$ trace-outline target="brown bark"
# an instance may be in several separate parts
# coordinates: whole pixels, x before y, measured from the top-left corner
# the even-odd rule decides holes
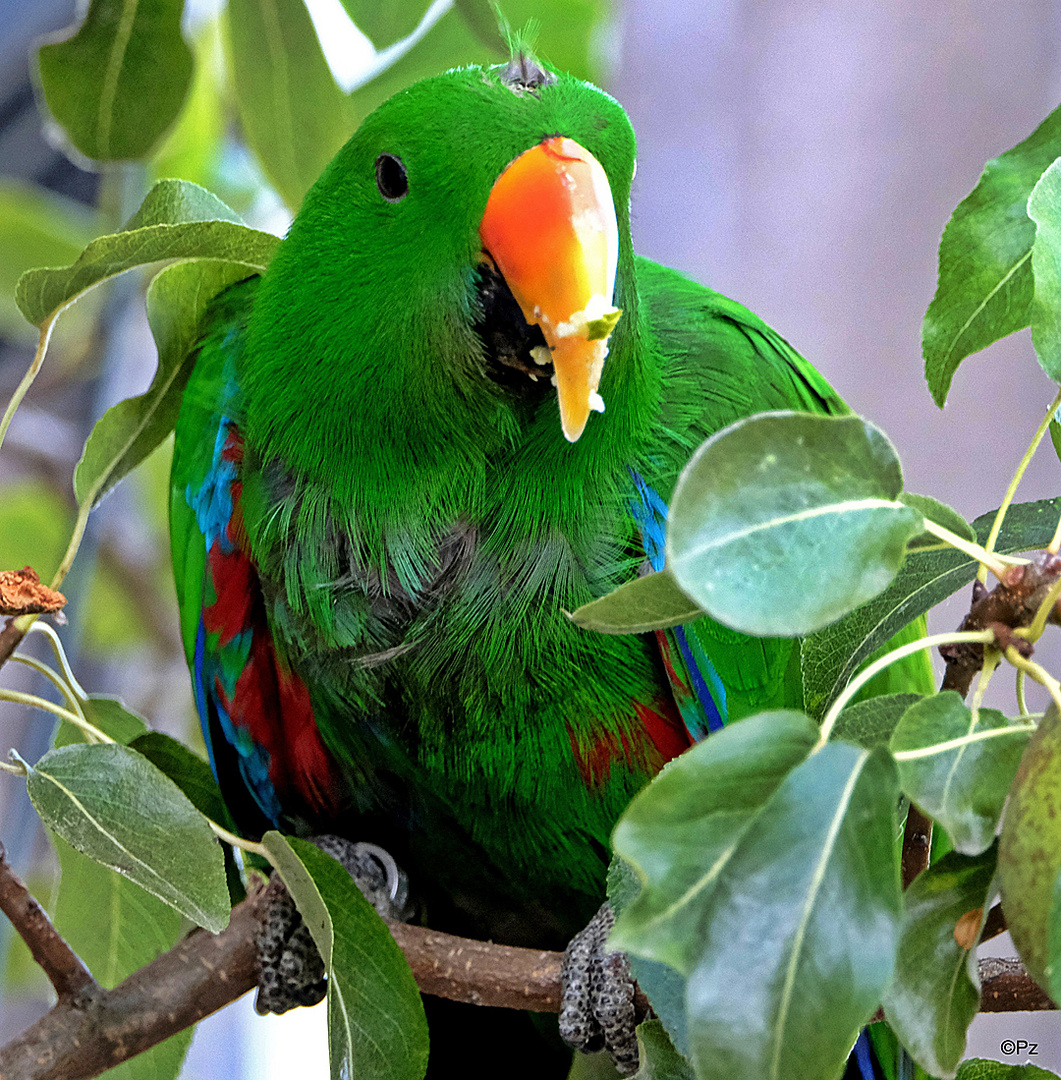
[[[26,943],[33,958],[49,979],[61,1001],[98,988],[92,975],[55,929],[45,912],[10,868],[3,846],[0,843],[0,908]]]
[[[259,889],[234,909],[229,927],[219,936],[198,929],[171,950],[109,991],[95,988],[66,999],[0,1051],[0,1080],[86,1080],[158,1043],[232,1001],[254,986],[257,978],[256,936],[264,902],[264,889]],[[475,1004],[555,1012],[560,1007],[560,954],[466,940],[407,924],[390,926],[423,992]],[[1042,1010],[1056,1007],[1015,961],[981,960],[983,1011]]]

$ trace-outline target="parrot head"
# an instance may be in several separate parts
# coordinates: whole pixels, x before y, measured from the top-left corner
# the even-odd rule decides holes
[[[262,283],[248,330],[248,355],[255,357],[246,374],[250,420],[279,454],[288,457],[307,401],[323,403],[333,427],[346,415],[362,435],[391,444],[460,430],[483,445],[526,438],[528,428],[574,442],[582,437],[589,415],[624,385],[619,363],[605,363],[627,331],[636,300],[627,208],[635,155],[633,131],[620,105],[598,89],[519,54],[505,67],[457,69],[402,90],[368,117],[311,189]]]

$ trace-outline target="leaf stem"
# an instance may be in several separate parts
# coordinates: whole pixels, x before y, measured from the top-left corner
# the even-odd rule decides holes
[[[1054,535],[1046,549],[1051,554],[1057,554],[1060,549],[1061,551],[1061,520],[1060,520]]]
[[[257,855],[268,860],[270,864],[275,865],[266,848],[261,844],[244,839],[226,829],[211,819],[206,818],[210,827],[217,837],[234,847]]]
[[[974,728],[978,722],[978,714],[991,679],[1001,660],[1001,652],[985,644],[984,651],[984,658],[977,683],[970,706],[972,717],[972,724]]]
[[[91,499],[87,499],[79,508],[73,531],[65,554],[50,583],[51,589],[58,589],[70,569],[79,549],[87,527],[88,516],[93,506]]]
[[[967,642],[988,644],[995,640],[992,630],[950,632],[923,637],[889,652],[859,672],[844,689],[834,702],[823,719],[818,742],[812,752],[816,752],[827,743],[834,725],[842,710],[864,685],[885,668],[909,655],[945,644]]]
[[[70,664],[58,634],[47,622],[35,622],[28,628],[28,632],[41,633],[47,638],[60,665],[67,684],[81,701],[87,701],[89,696],[74,675]]]
[[[1026,627],[1017,628],[1014,632],[1015,636],[1019,636],[1033,643],[1038,641],[1045,629],[1046,623],[1055,604],[1061,595],[1061,575],[1051,585],[1039,606],[1031,623]]]
[[[969,541],[925,517],[924,529],[946,543],[970,556],[981,564],[979,573],[983,575],[982,580],[986,578],[986,570],[990,570],[996,577],[1001,578],[1008,566],[1026,564],[1029,560],[997,554],[988,548]]]
[[[38,696],[8,689],[0,688],[0,699],[37,708],[55,715],[79,728],[93,742],[112,743],[116,741],[110,737],[82,716]]]
[[[984,545],[988,552],[993,552],[999,534],[1007,511],[1012,502],[1024,473],[1041,441],[1049,429],[1050,422],[1061,403],[1061,390],[1053,400],[1044,418],[1039,425],[1028,447],[1019,463],[994,520],[989,534]],[[982,583],[986,582],[985,564],[982,563],[977,575],[978,580]],[[1061,542],[1061,523],[1053,541]],[[1057,550],[1051,547],[1052,552]]]
[[[68,701],[73,711],[84,720],[85,718],[81,703],[74,692],[59,674],[46,664],[33,657],[20,653],[14,653],[11,659],[32,668],[52,683]]]
[[[25,767],[20,765],[0,761],[0,771],[6,772],[10,774],[22,777],[27,775]]]
[[[1005,651],[1006,659],[1017,668],[1022,671],[1048,690],[1056,707],[1061,711],[1061,684],[1055,679],[1040,665],[1021,656],[1016,647],[1011,645]]]
[[[934,756],[987,739],[1009,735],[1015,732],[1033,731],[1037,728],[1033,722],[1024,724],[1013,724],[1006,727],[986,729],[931,745],[912,750],[894,752],[892,756],[897,761],[909,761]]]
[[[1025,697],[1025,689],[1026,673],[1022,670],[1018,669],[1016,673],[1015,688],[1015,694],[1019,710],[1021,716],[1025,716],[1029,715]]]
[[[41,324],[37,349],[29,367],[13,394],[0,421],[0,447],[2,445],[15,413],[28,392],[41,368],[59,309],[53,313]]]

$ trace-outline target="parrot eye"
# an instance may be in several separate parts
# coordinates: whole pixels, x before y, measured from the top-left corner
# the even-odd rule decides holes
[[[390,202],[400,201],[408,192],[408,180],[406,170],[400,158],[392,154],[384,153],[377,158],[375,163],[376,179],[378,188],[383,197]]]

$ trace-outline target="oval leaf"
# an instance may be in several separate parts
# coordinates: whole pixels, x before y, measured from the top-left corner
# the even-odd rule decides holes
[[[55,836],[51,837],[58,857],[61,877],[53,913],[55,927],[104,988],[112,988],[176,944],[187,926],[178,912],[125,877],[86,857]],[[107,1080],[176,1080],[195,1030],[192,1026],[107,1072]]]
[[[1018,765],[1034,725],[1009,720],[998,710],[981,708],[975,716],[956,691],[945,691],[915,703],[900,720],[889,744],[898,764],[901,788],[915,804],[945,828],[956,850],[967,855],[978,855],[993,843],[1004,803]]]
[[[942,407],[955,371],[963,358],[1028,325],[1033,292],[1031,252],[1036,227],[1026,214],[1027,199],[1043,171],[1061,154],[1061,109],[1055,110],[1025,141],[987,163],[975,189],[958,205],[944,231],[940,245],[938,287],[923,321],[922,340],[926,378],[936,403]]]
[[[1056,1080],[1056,1074],[1031,1064],[1012,1065],[991,1059],[967,1059],[958,1071],[956,1080]]]
[[[0,184],[0,249],[5,253],[0,265],[0,331],[4,336],[31,341],[36,337],[19,312],[14,299],[17,282],[22,273],[34,267],[59,264],[73,260],[98,231],[98,220],[93,212],[72,200],[63,198],[41,188],[35,188],[4,179]]]
[[[91,0],[83,21],[71,36],[42,46],[38,54],[40,81],[48,107],[74,146],[89,158],[106,161],[144,158],[178,116],[193,73],[193,56],[180,31],[183,0]]]
[[[119,744],[75,744],[50,751],[28,770],[27,789],[33,805],[46,825],[77,850],[126,876],[206,929],[219,933],[227,924],[230,907],[222,851],[206,821],[174,783],[141,755]]]
[[[639,577],[620,586],[610,593],[577,609],[570,617],[575,623],[584,628],[606,633],[638,633],[681,625],[703,616],[703,611],[679,589],[671,574],[665,570]]]
[[[688,1043],[685,1011],[686,979],[671,966],[645,957],[628,950],[626,954],[634,978],[651,1003],[655,1013],[662,1023],[671,1042],[681,1054],[688,1057]],[[617,920],[629,904],[636,899],[641,887],[634,869],[619,856],[613,856],[609,866],[607,878],[607,896]]]
[[[369,38],[377,49],[382,49],[408,36],[416,29],[429,6],[428,0],[405,0],[401,3],[380,3],[376,0],[342,0],[343,6],[360,31]]]
[[[700,960],[689,978],[687,1004],[692,1057],[701,1080],[826,1080],[839,1074],[858,1033],[875,1011],[894,968],[901,905],[895,811],[899,789],[894,765],[884,750],[867,751],[832,741],[789,772],[724,867],[700,946]]]
[[[1000,838],[998,872],[1002,902],[1011,934],[1030,975],[1045,989],[1047,981],[1049,916],[1052,908],[1055,886],[1061,867],[1061,771],[1061,719],[1055,706],[1051,706],[1027,745],[1011,789]]]
[[[1048,376],[1056,382],[1061,381],[1061,208],[1061,160],[1057,160],[1044,172],[1035,186],[1028,201],[1028,214],[1037,227],[1032,248],[1032,264],[1034,280],[1034,296],[1031,311],[1032,339],[1040,364]]]
[[[79,505],[94,505],[121,479],[139,464],[173,431],[183,392],[195,361],[194,347],[201,334],[201,321],[210,302],[222,289],[248,276],[249,270],[244,264],[211,260],[199,260],[175,264],[163,270],[151,281],[146,298],[148,320],[158,349],[158,368],[149,388],[143,394],[126,399],[111,407],[94,426],[74,473],[74,489]]]
[[[922,695],[914,693],[895,693],[878,695],[856,703],[844,709],[838,717],[832,732],[831,738],[869,749],[888,744],[897,725],[904,714],[912,705],[921,700]]]
[[[229,0],[223,16],[227,32],[227,56],[239,114],[247,141],[262,165],[264,172],[289,207],[297,211],[304,195],[356,127],[351,104],[332,76],[303,0]]]
[[[285,838],[276,832],[267,832],[262,841],[291,894],[325,962],[328,974],[329,1053],[333,1080],[351,1077],[370,1077],[376,1080],[418,1080],[426,1072],[428,1037],[421,999],[407,962],[384,923],[358,889],[346,869],[308,841]]]
[[[817,630],[883,590],[896,574],[909,539],[921,531],[921,514],[895,501],[902,484],[899,461],[883,433],[859,417],[825,417],[785,412],[762,414],[729,426],[702,444],[679,479],[670,508],[667,536],[667,566],[683,591],[719,622],[747,633],[762,636],[796,636]]]
[[[691,1065],[673,1046],[661,1022],[655,1018],[641,1022],[636,1031],[639,1054],[640,1067],[633,1080],[695,1080]]]
[[[895,973],[882,1001],[889,1022],[904,1046],[932,1077],[953,1078],[966,1046],[966,1030],[980,1008],[980,986],[975,948],[962,948],[955,938],[955,925],[967,913],[981,908],[981,926],[993,893],[996,852],[992,849],[974,858],[950,852],[918,876],[905,893],[901,934]]]
[[[250,273],[264,270],[279,243],[279,237],[243,226],[234,212],[204,188],[186,181],[162,180],[149,192],[140,209],[122,231],[97,238],[88,245],[77,260],[67,267],[34,269],[21,275],[15,300],[28,321],[39,326],[91,286],[134,267],[169,259],[214,259],[240,264]]]
[[[150,731],[133,738],[130,746],[149,760],[177,785],[199,812],[219,823],[226,821],[227,814],[219,786],[208,763],[183,744],[162,732]]]
[[[1061,997],[1061,871],[1054,881],[1052,901],[1049,915],[1048,938],[1048,952],[1046,970],[1049,994],[1055,1002]]]
[[[126,745],[147,732],[147,725],[143,719],[130,711],[117,699],[101,696],[91,696],[81,703],[86,719],[97,728],[119,743]],[[87,742],[86,737],[78,727],[63,720],[57,728],[54,740],[55,747]]]
[[[898,500],[918,511],[924,518],[944,527],[962,538],[972,542],[976,542],[976,535],[971,525],[953,508],[931,497],[903,491]],[[943,542],[931,533],[922,533],[911,540],[908,546],[910,550],[930,545],[940,547],[945,546]]]
[[[978,564],[967,555],[952,548],[910,552],[893,583],[880,595],[832,625],[806,638],[801,644],[805,707],[811,716],[819,719],[867,659],[914,619],[974,579]],[[1046,546],[1053,537],[1061,511],[1061,498],[1010,506],[995,548],[1004,555]],[[993,512],[977,518],[972,524],[980,544],[985,541],[995,516]]]
[[[616,947],[665,963],[687,976],[696,966],[703,944],[703,927],[713,908],[713,895],[723,879],[727,861],[786,775],[808,755],[818,738],[817,726],[801,712],[777,711],[758,714],[722,729],[672,761],[630,804],[615,828],[612,842],[613,850],[634,868],[641,881],[641,891],[619,914],[610,940]]]

